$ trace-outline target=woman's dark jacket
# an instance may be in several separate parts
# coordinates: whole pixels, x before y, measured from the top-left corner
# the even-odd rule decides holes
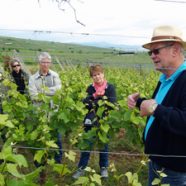
[[[113,105],[116,101],[116,95],[115,88],[112,84],[108,83],[107,84],[104,96],[101,96],[94,98],[93,94],[96,92],[94,87],[93,84],[89,85],[86,91],[87,92],[87,96],[83,101],[83,102],[88,110],[88,114],[84,117],[86,118],[87,116],[92,118],[90,119],[94,119],[91,117],[95,117],[95,115],[98,109],[98,101],[101,100],[105,99],[109,102],[113,103]],[[103,117],[107,115],[109,110],[113,109],[107,105],[106,105],[103,113],[102,116]]]
[[[22,70],[20,70],[19,73],[17,73],[14,71],[12,71],[12,74],[11,74],[15,83],[16,83],[17,87],[17,91],[18,91],[22,94],[26,93],[25,92],[26,86],[28,83],[28,81],[29,77],[27,73]]]
[[[145,146],[145,153],[150,155],[150,159],[151,159],[163,167],[182,172],[186,172],[186,71],[183,71],[179,77],[175,81],[160,105],[158,105],[154,113],[155,118],[148,132],[146,139],[144,140]],[[152,97],[154,98],[157,93],[161,83],[159,82]],[[160,155],[166,155],[163,157]],[[161,156],[154,156],[159,155]],[[172,157],[177,156],[179,157]]]

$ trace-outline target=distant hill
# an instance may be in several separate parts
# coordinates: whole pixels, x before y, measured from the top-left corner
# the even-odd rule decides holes
[[[149,61],[149,57],[147,55],[145,51],[140,50],[139,46],[128,46],[116,45],[114,46],[107,43],[83,43],[79,44],[71,43],[64,43],[49,41],[43,41],[27,39],[22,39],[10,37],[0,37],[0,62],[2,61],[1,57],[6,55],[15,56],[20,58],[26,63],[35,63],[37,56],[39,52],[44,51],[48,52],[52,55],[53,61],[59,62],[65,64],[86,64],[99,63],[103,64],[116,65],[116,64],[121,65],[131,64],[146,63],[146,61]]]
[[[123,45],[115,44],[104,42],[86,42],[84,43],[79,43],[80,45],[87,46],[93,46],[103,48],[110,48],[118,50],[133,51],[137,52],[138,51],[144,51],[144,49],[139,45]]]
[[[1,39],[0,39],[3,43],[3,38],[9,42],[6,42],[5,40],[4,44],[9,45],[11,45],[11,42],[8,41],[14,40],[18,40],[16,39],[23,41],[32,41],[41,42],[56,43],[56,44],[58,43],[64,45],[64,44],[67,45],[76,45],[87,46],[103,48],[108,49],[122,50],[129,51],[136,51],[134,52],[143,51],[145,50],[139,45],[124,45],[116,44],[105,42],[84,42],[68,43],[64,43],[53,41],[42,40],[44,39],[42,37],[41,40],[26,39],[13,37],[8,37],[0,36]]]
[[[6,37],[10,37],[9,36],[16,38],[20,38],[24,39],[25,38],[28,40],[32,40],[43,41],[59,43],[66,44],[72,44],[86,46],[90,46],[102,48],[110,48],[118,50],[135,51],[135,52],[140,51],[144,51],[144,49],[139,45],[132,45],[118,44],[110,43],[106,41],[107,42],[100,42],[96,41],[90,42],[84,42],[80,40],[78,42],[72,43],[62,43],[64,40],[61,38],[57,36],[56,37],[52,37],[48,34],[43,34],[45,33],[34,35],[33,36],[32,32],[29,32],[29,34],[24,32],[12,32],[6,31],[6,33],[5,33],[1,31],[0,30],[0,34],[6,34]],[[27,39],[28,38],[30,39]]]

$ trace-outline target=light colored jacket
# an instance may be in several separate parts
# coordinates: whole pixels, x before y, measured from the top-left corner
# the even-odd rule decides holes
[[[48,74],[46,76],[42,76],[39,72],[38,70],[34,75],[30,76],[29,81],[28,87],[29,89],[29,93],[31,97],[31,99],[37,99],[37,95],[40,93],[43,93],[49,96],[53,96],[57,90],[61,89],[62,85],[61,86],[61,81],[58,74],[55,72],[51,70],[49,70]]]

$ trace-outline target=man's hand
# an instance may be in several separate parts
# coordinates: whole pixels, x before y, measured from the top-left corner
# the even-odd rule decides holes
[[[158,105],[154,99],[149,99],[151,100],[145,100],[141,103],[140,110],[140,116],[144,117],[142,116],[148,116],[153,114],[157,106]]]
[[[127,101],[128,106],[131,110],[132,109],[136,106],[137,99],[139,98],[140,94],[139,93],[135,93],[130,95],[129,94]]]

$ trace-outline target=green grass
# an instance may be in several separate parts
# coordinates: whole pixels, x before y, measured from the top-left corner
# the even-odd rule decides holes
[[[3,55],[17,56],[21,58],[25,64],[33,64],[36,60],[37,54],[41,51],[47,51],[52,55],[54,63],[57,60],[64,64],[76,64],[99,63],[114,66],[118,66],[134,64],[151,64],[150,60],[146,52],[141,52],[133,54],[127,54],[119,55],[119,51],[112,49],[100,48],[96,47],[84,46],[72,44],[66,44],[57,42],[39,41],[6,37],[0,37],[0,57],[5,56]]]

